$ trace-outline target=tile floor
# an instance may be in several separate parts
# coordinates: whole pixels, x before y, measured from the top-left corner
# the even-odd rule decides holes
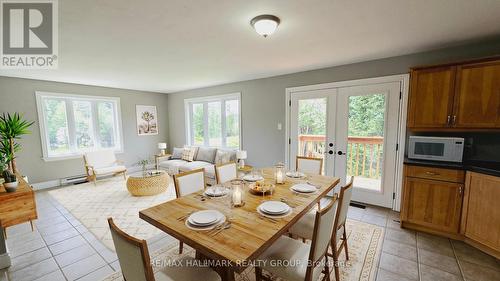
[[[12,266],[7,270],[0,270],[0,281],[58,281],[62,280],[97,281],[120,269],[116,254],[103,245],[61,205],[51,198],[47,192],[40,191],[36,194],[39,219],[35,222],[36,228],[33,233],[28,223],[9,228],[7,241],[12,260]],[[383,208],[371,207],[364,209],[351,207],[348,214],[349,218],[385,227],[386,232],[377,275],[377,281],[397,280],[401,281],[410,280],[431,281],[446,280],[489,281],[500,280],[500,262],[493,258],[463,243],[431,235],[405,230],[399,227],[399,214]],[[174,242],[173,237],[163,234],[148,240],[151,251]]]

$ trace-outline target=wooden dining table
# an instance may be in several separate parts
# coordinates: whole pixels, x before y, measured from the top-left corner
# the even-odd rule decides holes
[[[241,207],[232,207],[229,198],[214,198],[208,199],[202,196],[203,192],[198,192],[142,210],[139,214],[140,218],[146,221],[179,240],[196,250],[196,257],[212,261],[212,265],[217,264],[214,268],[221,276],[222,280],[234,280],[234,272],[240,273],[253,262],[297,221],[310,210],[340,182],[339,178],[333,177],[307,174],[307,179],[286,178],[285,184],[276,184],[273,194],[267,195],[256,195],[250,192],[245,184],[245,204]],[[223,230],[213,236],[213,232],[192,230],[187,227],[184,220],[179,219],[195,211],[202,210],[217,210],[223,213],[231,223],[231,227]],[[291,214],[283,218],[271,220],[259,214],[256,210],[261,203],[269,200],[284,201],[292,208]],[[317,191],[310,194],[296,193],[289,188],[295,184],[307,182],[317,186]],[[274,168],[261,169],[265,182],[274,182]]]

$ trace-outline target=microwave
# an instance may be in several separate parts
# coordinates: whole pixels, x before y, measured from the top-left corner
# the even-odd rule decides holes
[[[416,136],[409,136],[409,145],[408,158],[413,159],[432,160],[437,161],[458,162],[462,162],[464,147],[464,138],[450,137],[438,137]]]

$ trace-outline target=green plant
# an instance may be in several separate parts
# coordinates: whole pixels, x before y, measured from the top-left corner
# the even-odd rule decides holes
[[[28,129],[35,122],[24,120],[20,114],[16,112],[12,115],[9,113],[3,113],[0,117],[0,135],[2,139],[0,147],[0,153],[3,152],[6,157],[10,159],[10,169],[14,174],[16,170],[15,153],[21,149],[19,144],[15,142],[16,139],[20,139],[21,136],[31,133]]]
[[[142,171],[145,172],[147,170],[147,166],[150,162],[150,160],[146,159],[142,159],[140,160],[135,164],[142,167]]]
[[[9,183],[16,182],[17,180],[17,178],[14,173],[13,173],[8,170],[6,170],[2,172],[2,176],[4,179],[5,183]]]

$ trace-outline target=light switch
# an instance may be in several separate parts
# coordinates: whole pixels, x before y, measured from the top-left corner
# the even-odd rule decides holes
[[[278,123],[277,128],[278,130],[282,130],[282,123]]]

